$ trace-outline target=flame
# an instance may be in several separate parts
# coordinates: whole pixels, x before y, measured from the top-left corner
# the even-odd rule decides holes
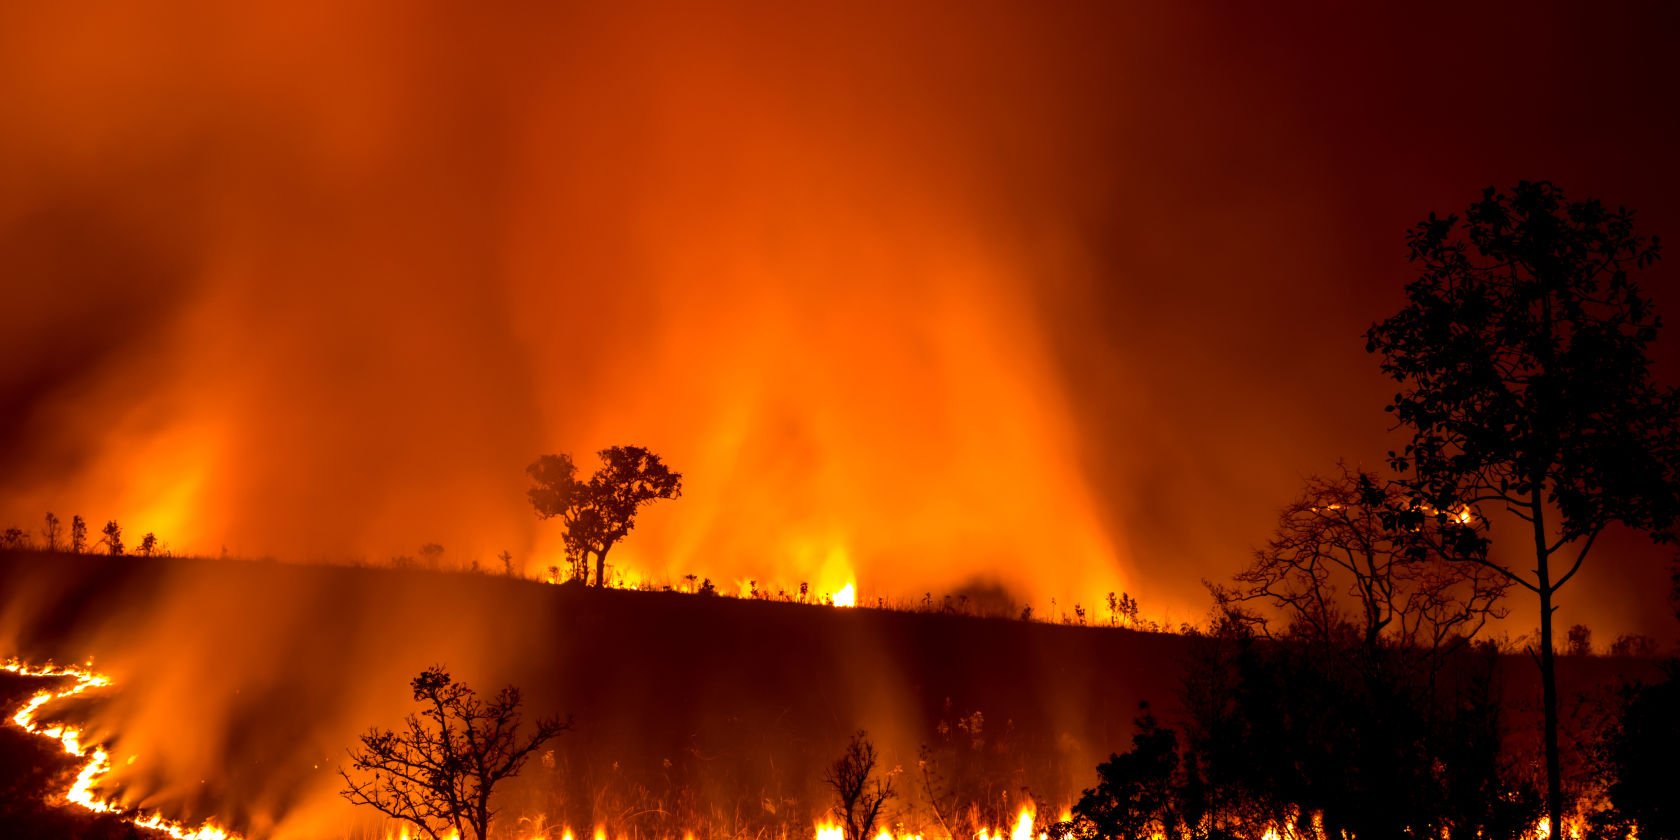
[[[1310,824],[1306,829],[1298,828],[1300,811],[1297,807],[1292,806],[1287,809],[1288,815],[1282,823],[1269,822],[1261,834],[1261,840],[1330,840],[1324,827],[1322,813],[1314,812],[1309,820]],[[1345,836],[1343,840],[1352,840]]]
[[[838,607],[856,607],[856,596],[853,584],[849,582],[844,586],[833,594],[831,598],[833,606]]]
[[[1011,840],[1034,840],[1034,822],[1036,814],[1031,805],[1021,807],[1016,823],[1011,833]]]
[[[1036,806],[1029,802],[1020,808],[1015,821],[1007,836],[1007,840],[1048,840],[1048,832],[1035,832]],[[975,840],[1006,840],[1006,836],[1000,828],[981,828],[975,835]]]
[[[195,827],[165,817],[160,814],[133,812],[116,802],[98,797],[94,789],[111,768],[110,756],[102,746],[95,745],[90,748],[82,743],[80,729],[60,724],[45,727],[37,721],[37,714],[46,703],[79,695],[92,689],[112,686],[111,678],[88,667],[47,665],[37,666],[11,659],[0,665],[0,669],[26,677],[67,677],[75,680],[70,687],[56,691],[46,690],[38,692],[11,717],[13,723],[28,732],[58,741],[67,754],[83,759],[84,763],[71,787],[63,796],[68,801],[91,812],[117,814],[133,825],[162,833],[177,840],[239,840],[240,836],[208,820]]]
[[[1587,835],[1588,826],[1585,818],[1579,814],[1566,814],[1562,822],[1564,840],[1580,840]],[[1543,814],[1537,820],[1531,832],[1527,832],[1524,836],[1535,840],[1551,840],[1551,833],[1549,817]],[[1638,827],[1633,825],[1630,829],[1628,840],[1635,840],[1638,836]]]
[[[60,723],[43,724],[38,715],[47,704],[113,685],[112,678],[87,666],[31,665],[14,658],[0,664],[0,669],[26,677],[62,677],[74,680],[68,688],[38,691],[10,717],[13,723],[27,732],[57,741],[66,753],[83,759],[83,764],[63,799],[91,812],[115,814],[136,827],[156,831],[178,840],[242,840],[241,836],[208,820],[194,827],[156,813],[133,812],[117,802],[100,797],[96,789],[113,766],[104,746],[83,744],[81,729]],[[1049,840],[1049,832],[1037,829],[1035,803],[1023,803],[1006,835],[1002,827],[980,827],[973,836],[974,840]],[[1262,840],[1327,840],[1321,814],[1314,813],[1306,830],[1298,829],[1295,818],[1267,824],[1260,836]],[[845,840],[845,829],[829,818],[814,825],[813,840]],[[1570,815],[1564,822],[1565,840],[1581,840],[1586,834],[1586,821],[1579,815]],[[926,840],[922,833],[895,833],[883,826],[871,840]],[[1542,816],[1525,836],[1531,840],[1551,840],[1549,822]],[[544,840],[550,836],[542,816],[529,821],[528,840]],[[854,590],[850,582],[832,598],[835,606],[852,606]],[[392,833],[386,833],[387,840],[413,840],[409,826],[403,823]],[[598,824],[592,829],[591,840],[609,840],[607,826]],[[562,829],[561,840],[576,840],[574,830],[569,825]],[[1065,807],[1059,811],[1062,823],[1072,820],[1072,811]],[[444,840],[460,840],[459,833],[451,829]],[[685,830],[682,840],[694,840],[694,832]],[[128,756],[127,763],[132,764],[136,756]],[[1628,837],[1637,838],[1637,828]]]

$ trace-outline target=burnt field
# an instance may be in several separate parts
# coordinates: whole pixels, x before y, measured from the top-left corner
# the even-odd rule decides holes
[[[366,726],[392,726],[411,706],[408,681],[425,666],[443,663],[456,677],[481,690],[512,683],[524,691],[529,714],[571,714],[576,725],[511,788],[503,812],[642,836],[679,835],[688,830],[753,836],[805,830],[827,805],[821,774],[856,729],[869,730],[908,807],[927,798],[919,760],[929,760],[936,789],[976,800],[994,813],[967,816],[1005,826],[1028,795],[1043,808],[1065,806],[1089,783],[1095,763],[1128,744],[1139,700],[1149,700],[1170,720],[1188,647],[1184,637],[963,616],[761,602],[673,593],[586,590],[485,575],[179,559],[13,554],[0,558],[4,597],[0,641],[27,661],[93,662],[118,684],[79,706],[93,737],[109,742],[124,802],[195,818],[209,816],[244,830],[318,836],[350,827],[354,814],[337,796],[336,765]]]

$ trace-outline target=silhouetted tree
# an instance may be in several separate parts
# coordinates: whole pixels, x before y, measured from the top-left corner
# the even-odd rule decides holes
[[[424,544],[417,549],[422,564],[429,570],[436,570],[440,568],[444,547],[440,544],[434,542]]]
[[[505,549],[497,555],[497,559],[502,563],[505,576],[512,577],[514,573],[512,567],[513,554]]]
[[[16,527],[11,527],[0,532],[0,549],[11,550],[23,550],[29,547],[28,535],[24,530]]]
[[[109,520],[102,530],[103,538],[102,542],[106,547],[110,556],[122,556],[124,548],[121,536],[121,528],[116,520]]]
[[[154,533],[148,532],[142,538],[136,548],[137,554],[142,557],[151,557],[159,551],[159,542]]]
[[[45,514],[45,526],[42,532],[46,542],[46,550],[50,552],[59,551],[60,520],[50,511]]]
[[[633,529],[638,509],[658,499],[676,499],[681,493],[681,474],[669,470],[657,455],[642,447],[616,446],[598,452],[602,465],[587,482],[578,480],[576,466],[569,454],[543,455],[526,469],[536,485],[527,494],[540,519],[561,517],[566,527],[565,542],[569,561],[587,568],[588,557],[593,556],[596,568],[595,581],[597,587],[606,586],[606,558],[611,549]]]
[[[1497,707],[1490,685],[1492,661],[1466,656],[1467,646],[1490,618],[1503,615],[1497,604],[1507,585],[1503,578],[1471,561],[1484,550],[1483,521],[1421,509],[1401,486],[1362,470],[1342,468],[1338,476],[1309,478],[1302,495],[1281,512],[1276,533],[1228,588],[1212,584],[1220,618],[1190,679],[1195,740],[1215,789],[1247,817],[1281,821],[1319,812],[1330,835],[1387,836],[1400,832],[1437,835],[1445,827],[1489,829],[1501,820],[1475,802],[1507,793],[1499,778]],[[1282,614],[1280,625],[1252,605]]]
[[[511,685],[486,702],[467,686],[454,680],[440,665],[425,670],[411,682],[414,700],[424,705],[420,713],[407,715],[402,732],[375,728],[360,737],[360,745],[350,751],[351,770],[339,769],[346,786],[340,793],[353,804],[369,806],[390,817],[413,824],[424,836],[439,840],[451,830],[458,836],[486,840],[495,812],[491,801],[496,784],[518,773],[532,753],[543,744],[570,728],[570,722],[548,717],[537,721],[533,733],[521,736],[521,696]]]
[[[70,547],[71,553],[81,554],[86,548],[87,534],[87,526],[85,520],[79,515],[73,515],[71,528]]]
[[[859,730],[852,737],[845,751],[826,771],[824,780],[832,790],[846,840],[870,840],[885,803],[894,796],[894,784],[891,775],[876,774],[877,754],[865,731]]]
[[[1111,626],[1117,626],[1123,621],[1126,626],[1136,628],[1141,624],[1140,608],[1136,599],[1128,593],[1122,592],[1118,594],[1109,591],[1106,596]]]
[[[1608,782],[1608,796],[1616,817],[1636,822],[1640,838],[1680,838],[1680,797],[1676,797],[1677,758],[1680,754],[1680,660],[1672,660],[1665,665],[1665,679],[1652,684],[1630,683],[1622,688],[1620,713],[1599,743],[1599,767]]]
[[[1520,182],[1508,195],[1489,187],[1463,218],[1430,216],[1407,234],[1410,258],[1422,271],[1407,287],[1408,306],[1367,331],[1368,349],[1383,355],[1382,369],[1403,386],[1388,410],[1412,433],[1409,443],[1389,456],[1420,504],[1441,512],[1492,505],[1526,522],[1532,562],[1485,555],[1480,561],[1536,596],[1549,806],[1552,837],[1561,836],[1562,799],[1552,618],[1555,593],[1574,577],[1603,529],[1617,522],[1666,540],[1680,503],[1675,476],[1680,433],[1674,422],[1680,403],[1674,390],[1652,384],[1647,349],[1658,333],[1659,320],[1628,272],[1650,265],[1658,256],[1657,242],[1635,234],[1630,210],[1605,208],[1598,200],[1568,202],[1560,189],[1546,182]]]
[[[1105,838],[1111,840],[1140,840],[1153,837],[1176,838],[1201,835],[1205,804],[1200,799],[1193,759],[1188,770],[1182,769],[1177,736],[1173,730],[1159,727],[1146,702],[1140,704],[1131,751],[1115,755],[1097,767],[1098,787],[1086,790],[1072,809],[1073,821],[1056,825],[1050,833],[1055,837]]]
[[[1610,656],[1627,657],[1651,657],[1656,654],[1658,647],[1657,640],[1649,635],[1639,634],[1624,634],[1617,637],[1611,644],[1609,650]]]
[[[1485,546],[1475,524],[1452,517],[1418,516],[1402,488],[1369,472],[1342,467],[1339,477],[1309,477],[1302,495],[1281,512],[1276,532],[1245,570],[1236,575],[1236,589],[1213,588],[1223,605],[1261,601],[1285,613],[1291,635],[1334,646],[1348,640],[1372,650],[1387,640],[1402,649],[1428,652],[1437,657],[1448,654],[1477,634],[1489,618],[1503,616],[1497,605],[1509,583],[1485,567],[1457,560],[1479,556]],[[1255,614],[1256,630],[1271,636],[1268,619]]]
[[[1605,782],[1610,808],[1594,816],[1592,839],[1629,837],[1634,823],[1640,838],[1680,838],[1680,799],[1675,796],[1676,761],[1680,753],[1680,656],[1663,664],[1663,679],[1656,682],[1632,681],[1622,684],[1617,715],[1602,732],[1595,749],[1595,768]],[[1656,640],[1648,636],[1622,636],[1610,647],[1613,655],[1653,656],[1656,652]],[[1674,585],[1671,595],[1676,617],[1680,620],[1680,556],[1673,561]]]
[[[1566,646],[1565,651],[1566,655],[1581,657],[1590,656],[1592,652],[1591,633],[1590,628],[1582,624],[1575,624],[1570,627],[1566,634]]]
[[[1253,622],[1230,617],[1217,619],[1212,633],[1194,638],[1184,691],[1189,746],[1202,781],[1193,800],[1215,827],[1304,821],[1316,813],[1322,821],[1323,836],[1383,837],[1430,836],[1517,838],[1539,813],[1538,796],[1526,797],[1520,783],[1501,776],[1498,692],[1493,682],[1497,658],[1488,648],[1459,648],[1436,676],[1426,672],[1428,661],[1387,643],[1368,649],[1354,632],[1342,633],[1334,644],[1285,632],[1272,639],[1258,636]]]

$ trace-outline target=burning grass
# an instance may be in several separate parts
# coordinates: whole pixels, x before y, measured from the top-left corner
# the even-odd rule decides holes
[[[211,821],[192,826],[156,813],[147,813],[128,808],[101,795],[96,790],[112,769],[111,757],[103,745],[83,743],[83,729],[62,722],[43,722],[39,717],[47,705],[112,685],[112,678],[92,669],[91,661],[82,666],[33,665],[13,659],[0,664],[0,669],[22,676],[52,678],[70,681],[67,687],[37,691],[11,718],[12,722],[26,731],[57,742],[65,752],[81,763],[71,787],[62,794],[63,801],[91,812],[116,814],[131,824],[179,840],[236,840],[238,836]]]
[[[83,660],[90,651],[115,683],[88,716],[82,742],[102,744],[113,756],[142,755],[135,767],[116,759],[108,791],[123,804],[238,828],[249,836],[345,836],[353,824],[377,832],[336,796],[343,753],[369,725],[392,726],[409,709],[404,684],[423,667],[440,662],[474,686],[520,685],[534,715],[573,714],[578,730],[533,759],[507,793],[506,825],[542,826],[548,837],[589,837],[599,825],[610,840],[678,837],[809,838],[827,809],[821,771],[855,728],[868,727],[888,768],[902,768],[910,795],[894,809],[892,833],[944,836],[915,780],[922,745],[943,768],[973,767],[941,791],[952,833],[1009,832],[1028,789],[1038,802],[1068,804],[1106,749],[1129,731],[1129,710],[1140,696],[1172,693],[1182,641],[1173,637],[971,617],[942,610],[828,609],[775,601],[546,585],[500,576],[385,569],[151,558],[0,554],[7,603],[0,615],[0,643],[32,662]],[[985,723],[978,736],[957,723],[978,713]]]
[[[103,749],[109,771],[77,789],[119,815],[163,814],[183,832],[231,826],[250,837],[399,837],[401,827],[368,820],[338,800],[334,768],[368,724],[393,725],[409,707],[403,684],[426,664],[444,661],[476,685],[519,685],[537,714],[572,713],[579,728],[534,758],[506,792],[497,838],[812,840],[835,826],[821,774],[855,728],[867,725],[900,792],[871,840],[1040,838],[1093,781],[1092,768],[1127,742],[1137,701],[1150,698],[1165,722],[1183,719],[1175,705],[1191,638],[973,617],[940,610],[823,609],[759,599],[546,586],[499,576],[184,560],[20,555],[0,560],[10,602],[0,618],[0,641],[39,662],[94,651],[109,687],[63,672],[52,690],[79,692],[35,704],[30,724],[54,734],[56,750],[73,727],[77,757]],[[1582,684],[1609,681],[1608,662],[1583,660]],[[1530,686],[1512,679],[1509,694],[1525,695]],[[67,775],[55,793],[81,783]]]

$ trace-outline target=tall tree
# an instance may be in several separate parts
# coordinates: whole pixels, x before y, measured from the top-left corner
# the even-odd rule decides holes
[[[1561,837],[1562,806],[1553,630],[1556,593],[1576,575],[1604,528],[1618,523],[1668,541],[1680,502],[1676,473],[1680,450],[1676,390],[1652,383],[1648,351],[1661,323],[1630,274],[1658,259],[1658,241],[1635,234],[1632,212],[1593,201],[1568,201],[1561,190],[1548,182],[1521,182],[1508,194],[1489,187],[1461,218],[1429,216],[1407,234],[1410,259],[1421,271],[1406,289],[1406,308],[1367,330],[1367,350],[1382,354],[1382,370],[1402,385],[1390,409],[1411,440],[1390,458],[1420,505],[1445,518],[1449,511],[1502,512],[1524,523],[1523,552],[1488,553],[1480,561],[1532,595],[1538,608],[1540,639],[1536,657],[1541,674],[1551,836]]]
[[[46,551],[55,552],[59,550],[60,520],[50,511],[45,514],[45,526],[42,532],[46,542]]]
[[[598,452],[603,465],[586,481],[579,481],[575,463],[569,454],[543,455],[526,469],[535,484],[527,494],[540,519],[561,517],[566,526],[565,543],[569,559],[586,570],[589,557],[595,557],[595,586],[605,587],[606,558],[611,549],[633,529],[638,509],[656,500],[680,497],[682,474],[671,471],[654,452],[635,446],[615,446]]]

